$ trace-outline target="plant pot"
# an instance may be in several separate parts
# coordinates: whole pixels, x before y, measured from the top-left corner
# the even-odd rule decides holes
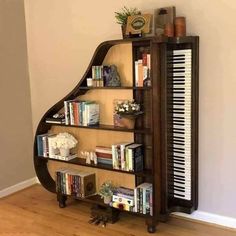
[[[64,157],[68,157],[70,153],[70,149],[68,148],[62,148],[58,149],[60,150],[60,155]]]
[[[114,114],[114,126],[119,127],[130,129],[134,129],[135,125],[135,119],[136,117],[131,115],[127,116],[123,116],[122,114],[122,116],[118,114]]]
[[[104,203],[106,204],[110,204],[111,200],[112,200],[112,196],[104,196]]]
[[[126,25],[121,25],[122,34],[123,38],[124,39],[129,37],[130,36],[126,35]]]

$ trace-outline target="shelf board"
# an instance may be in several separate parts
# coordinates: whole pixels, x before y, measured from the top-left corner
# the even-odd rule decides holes
[[[121,127],[117,127],[113,125],[107,125],[101,124],[94,126],[90,126],[74,125],[70,125],[60,124],[44,122],[46,123],[44,124],[57,126],[72,127],[88,129],[106,130],[114,131],[125,132],[129,132],[145,134],[150,134],[151,132],[152,131],[148,128],[140,129],[129,129]]]
[[[125,171],[117,169],[112,169],[114,168],[110,165],[102,164],[93,165],[95,164],[86,164],[86,160],[82,158],[75,158],[69,161],[60,160],[46,157],[38,156],[38,158],[40,158],[44,160],[48,160],[52,161],[61,162],[78,165],[83,166],[100,169],[116,172],[124,173],[127,174],[139,176],[143,177],[148,176],[152,176],[152,174],[151,170],[145,170],[141,172]]]
[[[112,207],[109,205],[104,203],[103,199],[101,199],[100,195],[96,194],[85,198],[81,198],[75,197],[76,200],[82,201],[94,204],[97,204],[101,206],[108,207]],[[115,209],[119,210],[121,212],[125,212],[131,214],[140,216],[145,217],[150,217],[150,215],[144,214],[137,212],[132,212],[120,209],[114,208]],[[69,196],[70,198],[70,195],[66,195]],[[72,195],[71,197],[73,197]]]
[[[102,90],[100,89],[111,90],[109,89],[116,90],[124,90],[128,89],[135,90],[149,90],[153,87],[137,87],[129,86],[113,87],[92,87],[82,86],[78,88],[81,90],[91,90],[98,89]]]

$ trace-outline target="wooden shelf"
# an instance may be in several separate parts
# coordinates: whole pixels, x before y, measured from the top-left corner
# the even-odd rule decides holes
[[[72,164],[89,167],[93,168],[102,169],[110,171],[123,173],[127,174],[134,175],[142,177],[149,176],[149,177],[153,176],[151,170],[144,170],[141,172],[137,172],[125,171],[117,169],[114,169],[112,166],[104,164],[100,164],[96,165],[92,164],[86,164],[86,160],[81,158],[75,158],[69,161],[60,160],[46,157],[38,156],[38,158],[49,161],[48,160],[52,161],[61,162]]]
[[[130,86],[116,87],[92,87],[82,86],[78,88],[81,90],[94,90],[98,89],[102,90],[100,89],[105,90],[103,89],[108,90],[112,89],[115,90],[124,90],[128,89],[133,90],[149,90],[153,88],[151,87],[134,87]]]
[[[73,127],[87,129],[107,130],[113,131],[124,132],[129,132],[145,134],[151,134],[151,129],[146,128],[144,129],[130,129],[119,127],[117,127],[113,125],[108,125],[100,124],[95,126],[91,126],[73,125],[57,124],[53,123],[46,123],[45,121],[45,124],[50,125],[58,126]]]
[[[95,204],[97,204],[101,206],[108,207],[113,207],[109,205],[104,203],[103,199],[101,199],[100,195],[96,194],[85,198],[74,197],[77,200],[90,203]],[[120,209],[114,208],[115,209],[120,210],[118,211],[123,212],[131,214],[140,216],[145,217],[152,217],[148,214],[144,214],[137,212],[133,212]],[[72,197],[74,196],[70,195],[66,195],[64,196]]]

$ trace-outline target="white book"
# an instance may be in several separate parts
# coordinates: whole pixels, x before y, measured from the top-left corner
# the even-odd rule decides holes
[[[68,125],[69,125],[69,112],[68,105],[67,101],[64,101],[64,106],[65,120],[65,124]]]
[[[117,145],[113,144],[112,147],[112,164],[114,169],[119,169],[119,165],[118,160],[117,150],[115,149],[117,149]]]
[[[137,203],[138,205],[137,200],[137,188],[135,188],[134,191],[134,212],[138,212],[138,210]]]
[[[126,152],[125,150],[126,146],[130,145],[131,144],[133,143],[121,143],[120,146],[121,160],[121,168],[122,170],[126,170]]]
[[[48,157],[51,158],[53,156],[58,154],[59,153],[59,149],[57,148],[53,148],[52,143],[53,141],[56,137],[56,135],[50,135],[52,136],[48,136]]]

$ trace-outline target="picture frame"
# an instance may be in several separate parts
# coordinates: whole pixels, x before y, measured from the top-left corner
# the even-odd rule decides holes
[[[151,29],[150,25],[151,25],[152,14],[143,14],[141,15],[137,15],[129,16],[127,21],[126,34],[126,35],[139,34],[147,34],[149,33]]]

